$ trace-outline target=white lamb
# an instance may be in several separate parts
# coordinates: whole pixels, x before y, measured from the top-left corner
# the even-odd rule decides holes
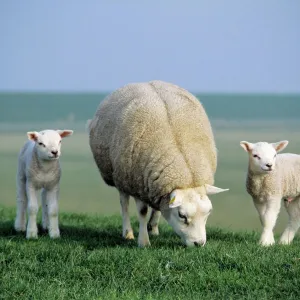
[[[240,144],[249,155],[249,161],[246,185],[247,191],[252,197],[263,227],[263,231],[260,239],[260,243],[265,246],[271,245],[275,243],[274,238],[273,231],[281,205],[281,199],[285,200],[285,206],[289,216],[289,222],[280,239],[280,244],[290,244],[300,226],[300,161],[300,155],[286,153],[277,155],[278,152],[284,149],[287,145],[289,141],[282,141],[275,143],[260,142],[256,143],[251,143],[241,140]]]
[[[61,139],[68,136],[72,135],[73,130],[46,130],[39,132],[28,132],[27,134],[29,139],[21,149],[18,160],[17,183],[17,213],[15,221],[15,231],[26,231],[26,236],[28,239],[33,238],[37,238],[38,234],[36,218],[38,211],[38,205],[37,194],[38,190],[42,189],[42,226],[44,230],[48,229],[51,238],[58,238],[60,234],[58,223],[58,203],[59,185],[61,174],[61,170],[59,162],[59,158],[61,154]],[[26,228],[26,209],[27,207],[28,218],[27,231]]]
[[[158,221],[161,213],[187,246],[204,245],[206,241],[206,222],[212,208],[208,195],[226,191],[212,186],[217,165],[217,156],[214,138],[210,123],[205,111],[200,102],[191,94],[185,90],[175,85],[160,81],[130,84],[119,89],[114,92],[101,102],[93,119],[88,125],[90,146],[96,163],[104,180],[108,185],[116,187],[119,191],[123,220],[123,236],[128,239],[134,238],[128,211],[129,196],[135,197],[140,225],[138,242],[140,247],[150,245],[147,229],[147,217],[148,206],[153,208],[148,228],[154,233],[158,234]]]

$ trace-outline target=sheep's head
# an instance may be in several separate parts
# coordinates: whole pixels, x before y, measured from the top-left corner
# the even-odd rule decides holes
[[[252,172],[259,173],[267,173],[275,169],[276,163],[276,159],[277,153],[281,151],[288,145],[288,141],[285,140],[275,143],[260,142],[254,143],[250,143],[246,141],[241,141],[240,144],[243,149],[249,154],[249,167]]]
[[[210,200],[207,195],[219,193],[229,189],[222,189],[209,185],[205,185],[205,188],[177,189],[170,194],[168,205],[161,209],[162,214],[175,231],[182,239],[187,246],[202,245],[204,246],[206,242],[206,221],[212,209],[212,205]]]
[[[73,130],[45,130],[40,132],[33,131],[35,132],[27,132],[28,139],[34,141],[36,145],[37,152],[40,159],[45,160],[55,160],[59,158],[61,154],[61,142],[62,138],[69,136],[73,134]]]

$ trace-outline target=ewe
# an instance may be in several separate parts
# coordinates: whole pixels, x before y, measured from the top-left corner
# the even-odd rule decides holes
[[[130,239],[134,238],[128,213],[129,196],[133,196],[136,202],[140,224],[138,242],[139,246],[145,246],[150,245],[147,229],[147,215],[148,205],[154,209],[149,225],[158,234],[157,226],[160,212],[182,239],[186,245],[204,245],[206,241],[206,221],[212,209],[212,205],[207,195],[221,192],[225,190],[212,186],[217,165],[217,156],[214,138],[210,123],[204,109],[198,100],[191,94],[178,86],[160,81],[153,81],[146,83],[133,83],[118,89],[101,102],[93,119],[89,123],[90,146],[96,163],[104,180],[108,185],[116,187],[120,194],[123,222],[123,237]]]
[[[26,227],[26,208],[28,215],[28,221],[26,233],[26,238],[37,238],[37,229],[36,218],[38,210],[38,205],[37,194],[38,190],[42,189],[42,225],[45,230],[48,229],[51,238],[58,238],[60,235],[58,224],[58,205],[59,183],[61,175],[61,170],[59,162],[59,158],[61,153],[61,139],[68,136],[72,135],[73,130],[46,130],[39,132],[28,132],[27,134],[29,139],[21,149],[18,160],[17,183],[17,213],[15,221],[15,231],[25,231]]]
[[[283,141],[276,143],[269,143],[265,142],[251,143],[241,140],[240,144],[249,155],[248,173],[246,183],[247,192],[252,196],[254,204],[259,214],[261,222],[263,227],[263,231],[260,239],[260,243],[265,246],[271,245],[275,243],[274,238],[273,231],[281,205],[281,199],[285,199],[285,206],[289,216],[289,222],[280,239],[280,244],[287,244],[291,243],[300,225],[300,182],[299,178],[300,174],[300,155],[286,153],[277,155],[278,152],[284,149],[287,145],[289,141]]]

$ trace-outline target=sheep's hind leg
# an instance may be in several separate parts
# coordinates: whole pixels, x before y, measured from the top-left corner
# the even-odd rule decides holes
[[[120,200],[122,217],[122,222],[123,234],[122,234],[124,238],[130,240],[134,239],[134,236],[133,231],[131,225],[129,213],[129,195],[125,194],[126,193],[119,192],[120,196]]]
[[[144,203],[140,200],[136,198],[135,199],[138,212],[139,225],[139,229],[138,244],[140,247],[150,246],[150,244],[149,237],[147,229],[147,219],[148,205]]]
[[[18,179],[17,188],[17,207],[16,216],[15,220],[14,227],[17,232],[25,232],[26,230],[26,213],[27,203],[26,186],[25,182],[20,179]]]
[[[148,228],[148,232],[152,235],[159,235],[159,230],[158,226],[160,217],[161,216],[161,212],[157,210],[153,209],[152,208],[151,214],[147,227]]]
[[[46,195],[46,190],[44,189],[43,188],[41,196],[42,208],[42,226],[43,230],[47,230],[48,228],[49,223],[48,216],[48,207]]]
[[[293,241],[294,237],[300,226],[300,199],[299,197],[290,202],[285,202],[285,206],[289,216],[289,219],[288,224],[280,238],[279,243],[288,245],[289,244]]]

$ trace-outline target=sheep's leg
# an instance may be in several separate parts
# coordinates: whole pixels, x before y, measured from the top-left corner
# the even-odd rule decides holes
[[[277,197],[273,197],[275,198],[269,198],[265,204],[265,206],[261,205],[258,209],[260,210],[260,215],[263,227],[263,231],[259,243],[264,246],[267,246],[272,245],[275,243],[274,236],[273,232],[280,209],[281,201],[281,199]]]
[[[26,184],[26,189],[28,200],[27,206],[28,220],[26,235],[26,239],[37,238],[38,234],[36,216],[37,218],[38,208],[37,192],[36,189],[30,184]]]
[[[124,193],[120,192],[120,199],[122,218],[123,236],[124,238],[129,240],[134,239],[134,236],[133,231],[131,225],[129,213],[128,208],[129,210],[129,195],[128,195]]]
[[[290,202],[285,202],[285,206],[289,216],[289,220],[288,224],[286,228],[281,236],[279,243],[284,244],[289,244],[293,241],[294,237],[300,226],[300,198],[298,198]]]
[[[258,212],[260,221],[263,227],[264,225],[264,221],[263,216],[265,213],[267,207],[267,203],[265,202],[259,202],[255,200],[254,199],[254,204]]]
[[[159,230],[158,226],[160,217],[161,216],[161,212],[157,210],[153,209],[152,208],[151,214],[147,227],[148,228],[148,232],[152,235],[159,235]]]
[[[17,184],[17,209],[14,227],[17,232],[21,232],[19,231],[25,232],[26,230],[26,214],[27,200],[26,189],[26,185],[24,181],[20,179],[18,179]]]
[[[46,197],[48,217],[48,226],[49,236],[52,238],[59,238],[60,236],[59,224],[58,219],[58,200],[59,188],[57,185],[55,188],[46,191]]]
[[[139,226],[138,246],[139,245],[141,247],[149,246],[150,244],[147,228],[147,219],[148,205],[144,203],[140,200],[136,198],[135,199],[138,212]]]
[[[44,189],[43,188],[41,196],[42,208],[42,226],[44,230],[47,230],[48,228],[48,208],[46,196],[46,190]]]

